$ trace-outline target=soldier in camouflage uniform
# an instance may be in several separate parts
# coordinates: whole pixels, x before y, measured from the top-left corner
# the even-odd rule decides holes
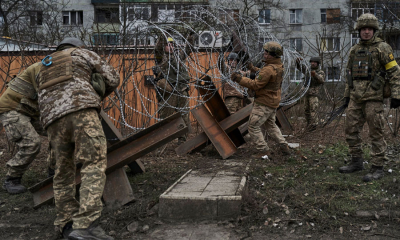
[[[106,62],[97,54],[84,48],[84,43],[76,38],[65,38],[58,46],[56,52],[45,58],[40,74],[36,82],[38,90],[38,100],[42,124],[47,130],[49,138],[56,160],[56,167],[53,185],[57,217],[54,223],[64,236],[70,239],[114,239],[105,233],[95,222],[101,215],[102,207],[101,199],[105,185],[106,177],[105,172],[107,164],[107,144],[98,113],[102,99],[112,93],[119,84],[119,75],[111,65]],[[82,163],[79,202],[75,199],[75,180],[76,166],[74,160]],[[94,72],[102,77],[103,92],[91,83]]]
[[[237,72],[232,73],[231,79],[243,86],[256,91],[253,109],[249,121],[249,126],[248,128],[251,140],[255,145],[254,147],[259,151],[264,151],[269,152],[269,148],[265,140],[261,130],[261,125],[266,124],[267,133],[277,142],[279,143],[280,151],[285,155],[289,155],[290,151],[287,143],[276,124],[276,111],[279,105],[281,98],[281,87],[283,79],[283,73],[284,69],[280,58],[283,54],[283,48],[278,42],[266,42],[263,47],[264,51],[263,60],[265,62],[265,66],[260,70],[253,66],[253,71],[259,71],[258,77],[254,80],[243,76]]]
[[[184,63],[186,58],[190,55],[191,50],[189,45],[193,42],[193,38],[191,36],[187,39],[190,44],[186,44],[184,51],[176,51],[175,40],[168,36],[167,40],[160,38],[156,45],[156,63],[160,70],[158,77],[156,93],[159,110],[159,117],[163,119],[166,118],[176,112],[183,112],[182,116],[189,130],[191,126],[189,116],[189,111],[185,109],[189,106],[189,89],[190,91],[189,83],[191,78]],[[182,136],[178,138],[178,145],[186,141],[186,136]]]
[[[387,145],[384,139],[384,125],[383,108],[384,90],[385,80],[390,85],[391,91],[391,108],[396,108],[400,106],[400,69],[393,56],[392,50],[390,46],[377,36],[379,31],[378,19],[373,15],[368,13],[360,16],[357,21],[356,28],[359,32],[361,41],[351,48],[347,68],[347,79],[345,93],[344,97],[347,105],[346,119],[345,128],[346,138],[352,158],[351,163],[347,166],[339,168],[339,172],[344,173],[349,173],[361,170],[363,169],[363,162],[360,133],[365,123],[368,123],[372,147],[371,156],[371,168],[369,173],[363,177],[363,181],[370,181],[379,179],[384,176],[383,168],[386,158],[386,153]]]
[[[17,194],[25,192],[26,188],[20,183],[23,175],[40,150],[41,143],[39,135],[35,130],[35,127],[39,132],[43,132],[40,125],[36,124],[39,119],[39,110],[37,104],[37,94],[32,84],[40,71],[41,63],[35,63],[29,67],[8,83],[8,87],[0,98],[0,119],[5,129],[6,135],[9,141],[14,142],[18,147],[18,151],[7,163],[8,172],[3,187],[6,190],[11,194]]]
[[[297,59],[296,64],[297,69],[304,74],[306,79],[310,79],[310,85],[308,90],[305,96],[305,106],[304,110],[307,123],[307,128],[311,130],[315,129],[318,123],[318,114],[317,112],[319,105],[318,95],[320,87],[324,84],[325,74],[319,67],[321,61],[319,56],[310,58],[311,69],[310,76],[306,71],[306,67],[301,65],[300,60],[301,59]]]

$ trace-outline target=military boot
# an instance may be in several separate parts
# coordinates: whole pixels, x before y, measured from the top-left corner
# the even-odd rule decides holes
[[[280,150],[282,154],[282,155],[286,156],[291,155],[291,152],[287,143],[282,143],[280,144],[279,145]]]
[[[340,167],[339,170],[340,173],[350,173],[362,170],[364,169],[363,162],[363,158],[361,157],[353,157],[351,163],[349,165]]]
[[[375,180],[377,180],[383,177],[384,175],[383,166],[378,166],[372,165],[369,173],[363,177],[363,181],[365,182],[369,182]]]
[[[103,229],[99,226],[95,227],[91,226],[89,228],[83,229],[75,229],[69,234],[68,239],[73,240],[114,240],[114,238],[106,234]]]
[[[66,223],[63,228],[61,233],[63,238],[65,239],[69,239],[68,238],[70,234],[73,230],[72,226],[73,224],[73,222],[71,221],[67,223]]]
[[[21,184],[21,177],[13,177],[7,176],[7,177],[4,183],[3,184],[3,189],[7,191],[8,193],[13,194],[18,194],[26,192],[27,189]]]
[[[51,177],[53,177],[55,174],[55,170],[49,167],[48,170],[48,178]]]

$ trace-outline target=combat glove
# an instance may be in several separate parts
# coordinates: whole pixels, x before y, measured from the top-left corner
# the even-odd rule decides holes
[[[231,75],[231,80],[238,83],[242,80],[242,76],[241,74],[237,72],[233,72]]]
[[[105,83],[103,77],[100,73],[93,73],[91,77],[91,84],[99,96],[103,99],[105,95],[106,88]]]
[[[312,77],[316,77],[316,72],[315,71],[311,71],[311,75]]]
[[[344,97],[344,103],[343,105],[346,109],[348,106],[350,101],[350,97]]]
[[[400,100],[398,99],[392,98],[391,101],[390,108],[398,108],[400,105]]]

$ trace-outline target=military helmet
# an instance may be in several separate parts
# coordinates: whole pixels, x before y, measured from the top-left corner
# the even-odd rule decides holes
[[[72,45],[76,47],[86,47],[85,43],[81,40],[77,38],[73,37],[67,37],[65,38],[61,41],[57,47],[58,48],[63,45]]]
[[[239,57],[237,53],[235,53],[231,52],[228,56],[227,59],[230,60],[239,60]]]
[[[319,65],[321,62],[321,61],[320,57],[311,57],[309,62],[317,62]]]
[[[277,57],[277,58],[282,56],[283,54],[283,48],[279,43],[271,41],[272,42],[268,42],[263,45],[263,49],[268,52],[271,56]]]
[[[359,30],[362,28],[368,27],[372,28],[376,30],[379,30],[379,25],[378,20],[374,15],[370,13],[365,13],[367,14],[362,14],[357,20],[357,22],[355,26],[355,30]]]
[[[173,43],[174,43],[174,39],[172,37],[168,37],[167,40],[168,43],[172,42]]]

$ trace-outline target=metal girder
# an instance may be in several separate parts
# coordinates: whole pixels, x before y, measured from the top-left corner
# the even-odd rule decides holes
[[[225,159],[234,154],[237,150],[235,145],[219,124],[213,117],[203,104],[190,111],[193,115],[198,121],[204,131],[222,157],[224,159]]]
[[[276,124],[285,131],[288,132],[293,132],[294,130],[287,117],[286,116],[284,111],[288,109],[294,105],[296,104],[292,104],[287,106],[282,107],[278,107],[277,111],[276,112]]]
[[[105,133],[107,140],[110,144],[114,144],[121,141],[124,137],[122,135],[109,118],[107,114],[102,110],[101,109],[100,115],[102,119],[101,123],[102,123],[104,133]],[[145,172],[145,168],[140,159],[137,159],[137,160],[128,164],[129,168],[130,168],[132,173],[135,174],[141,173]]]
[[[221,96],[217,90],[213,82],[212,81],[210,76],[206,76],[202,78],[202,81],[197,88],[210,112],[217,121],[220,122],[231,115],[224,102]],[[245,141],[239,130],[240,129],[235,129],[228,133],[230,138],[237,148],[242,145],[246,142]]]
[[[230,133],[231,131],[236,129],[243,124],[247,122],[251,113],[253,105],[252,104],[246,106],[238,111],[232,115],[219,122],[220,125],[225,132]],[[178,155],[186,154],[190,152],[194,152],[199,151],[210,143],[210,142],[206,134],[204,132],[191,139],[190,139],[176,148],[175,150]],[[241,129],[242,135],[247,134],[247,125]]]
[[[162,121],[153,125],[138,133],[122,140],[110,146],[107,150],[107,165],[106,174],[108,175],[112,172],[117,170],[152,151],[176,138],[185,134],[188,130],[188,128],[185,124],[179,112]],[[51,202],[54,196],[53,193],[53,178],[49,178],[29,188],[33,195],[34,203],[34,208],[37,208],[46,203]],[[80,174],[77,173],[75,180],[77,186],[81,183]],[[126,193],[120,192],[121,195]]]

